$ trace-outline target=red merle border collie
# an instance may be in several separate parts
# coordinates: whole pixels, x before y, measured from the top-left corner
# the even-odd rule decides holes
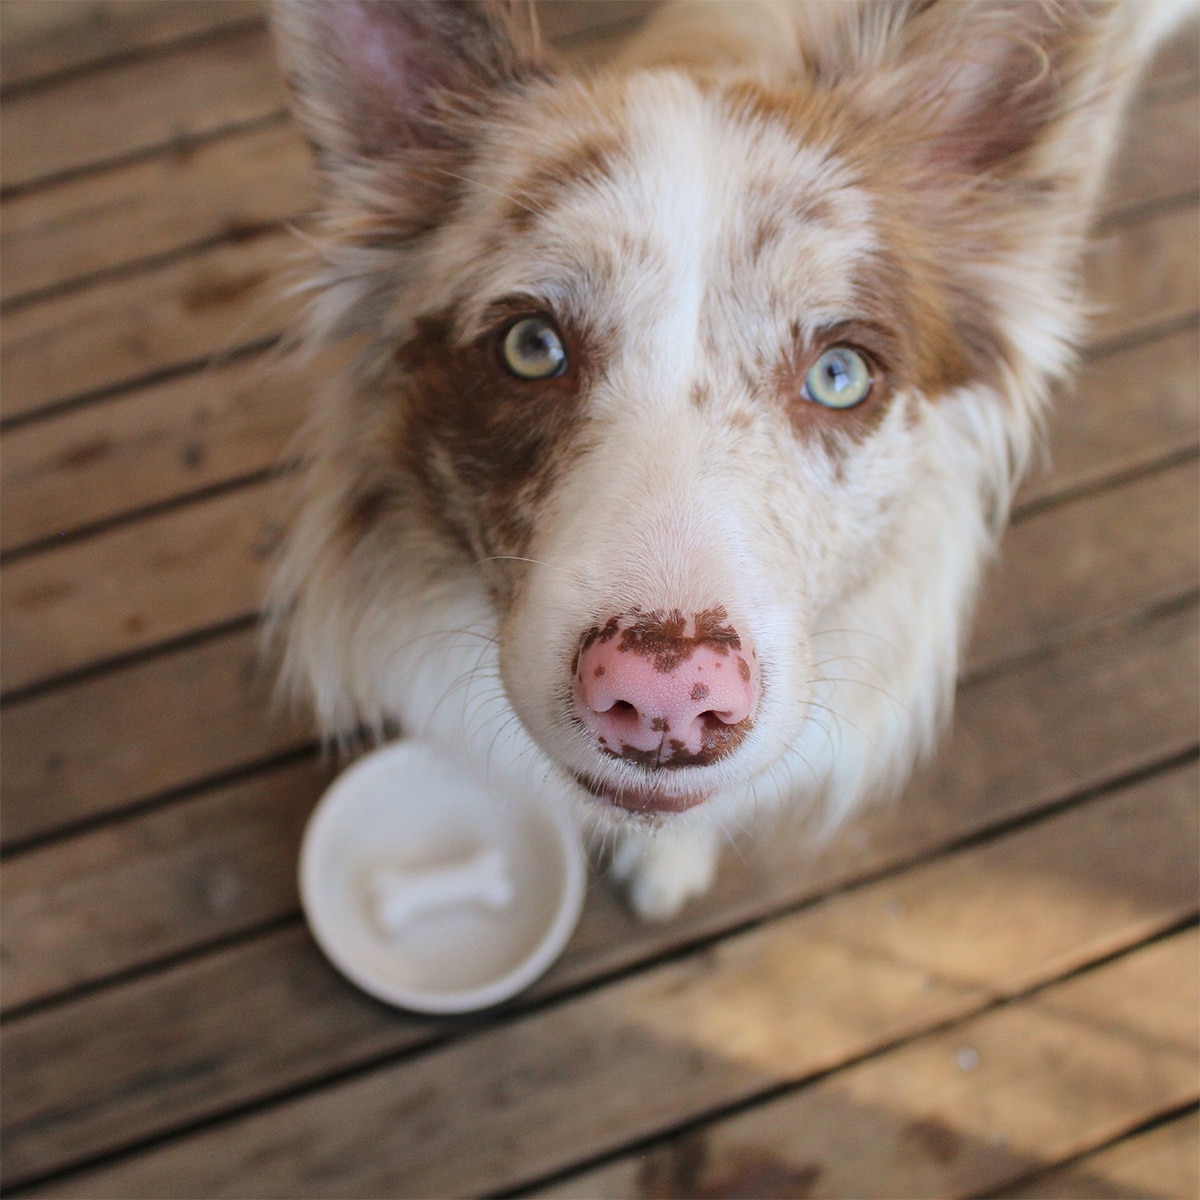
[[[641,916],[665,918],[711,884],[722,834],[782,806],[820,809],[831,823],[873,792],[897,788],[944,724],[976,583],[1004,522],[1049,390],[1069,372],[1082,330],[1078,259],[1124,102],[1151,47],[1185,4],[1091,0],[758,0],[667,4],[604,70],[571,72],[542,45],[529,7],[466,1],[279,0],[273,20],[295,107],[323,174],[324,206],[313,235],[321,260],[303,338],[315,348],[350,339],[351,362],[330,385],[311,423],[312,461],[272,595],[286,635],[286,677],[312,695],[325,732],[397,726],[468,762],[495,794],[569,798],[615,843],[614,864]]]

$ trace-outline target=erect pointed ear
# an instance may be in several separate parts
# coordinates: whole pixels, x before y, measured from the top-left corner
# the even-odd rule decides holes
[[[848,84],[872,111],[900,122],[931,165],[957,173],[1003,176],[1019,172],[1041,145],[1065,141],[1074,155],[1087,155],[1092,147],[1078,142],[1081,131],[1116,107],[1135,54],[1116,51],[1117,38],[1132,40],[1134,21],[1112,0],[899,0],[893,4],[847,5],[836,31],[814,54],[811,66],[816,79]]]
[[[295,110],[322,164],[330,166],[356,159],[369,159],[405,150],[454,148],[457,136],[452,116],[486,104],[489,94],[539,74],[544,64],[530,4],[507,0],[273,0],[272,22]]]

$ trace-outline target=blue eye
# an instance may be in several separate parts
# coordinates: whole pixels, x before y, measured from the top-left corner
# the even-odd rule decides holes
[[[847,409],[856,406],[865,399],[872,385],[871,371],[863,355],[850,347],[836,346],[822,353],[806,375],[803,391],[807,399],[830,409]]]
[[[519,319],[509,328],[502,342],[501,353],[504,364],[511,373],[523,380],[541,380],[561,375],[567,367],[567,355],[560,336],[553,323],[546,317],[533,316]]]

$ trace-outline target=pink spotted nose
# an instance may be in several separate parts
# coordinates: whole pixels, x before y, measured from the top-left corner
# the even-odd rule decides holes
[[[709,765],[734,750],[752,726],[761,688],[757,658],[746,637],[730,623],[724,608],[693,614],[676,611],[632,614],[613,618],[589,631],[582,640],[575,667],[576,714],[604,753],[648,766],[666,768]]]

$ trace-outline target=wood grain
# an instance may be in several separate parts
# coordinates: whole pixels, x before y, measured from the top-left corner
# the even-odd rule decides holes
[[[269,352],[207,369],[10,431],[4,439],[4,487],[0,495],[0,545],[5,551],[273,468],[282,461],[313,401],[312,373],[289,368]]]
[[[313,208],[315,187],[307,148],[295,125],[283,121],[201,144],[189,150],[143,161],[97,175],[74,179],[51,189],[20,195],[4,204],[0,246],[5,266],[1,294],[6,302],[116,268],[126,268],[219,239],[235,240]]]
[[[0,133],[6,150],[0,168],[0,184],[6,189],[24,187],[164,146],[185,147],[198,138],[255,122],[284,111],[285,93],[274,63],[268,34],[261,25],[232,29],[219,38],[167,48],[162,52],[108,69],[69,76],[51,90],[22,91],[8,100],[0,113]]]
[[[244,768],[313,743],[312,721],[272,703],[272,667],[260,657],[260,634],[251,628],[127,666],[0,710],[0,734],[5,750],[5,769],[0,775],[0,826],[6,846],[109,814],[161,794]]]
[[[1200,1115],[1194,1111],[1142,1133],[1136,1134],[1060,1168],[1052,1170],[1014,1188],[1006,1188],[1004,1195],[1012,1200],[1071,1200],[1085,1195],[1093,1200],[1125,1200],[1138,1196],[1152,1196],[1178,1200],[1188,1200],[1200,1194]]]
[[[1194,460],[1038,513],[1011,526],[1002,543],[1001,566],[986,583],[968,658],[968,669],[1032,653],[1079,628],[1135,611],[1153,597],[1164,599],[1193,594],[1200,583],[1200,469]]]
[[[605,887],[595,888],[568,952],[523,1004],[630,967],[880,870],[922,858],[998,824],[1028,815],[1061,798],[1162,761],[1196,742],[1196,613],[1191,609],[1097,641],[1068,648],[964,689],[952,739],[936,766],[917,779],[902,804],[867,814],[822,858],[780,854],[727,863],[715,890],[668,927],[645,926],[633,920]],[[302,928],[292,928],[10,1023],[0,1037],[5,1075],[12,1089],[5,1107],[5,1169],[15,1178],[38,1173],[320,1078],[453,1032],[454,1026],[405,1016],[369,1000],[328,968]]]
[[[0,671],[11,690],[256,612],[262,600],[264,566],[279,540],[287,481],[273,481],[159,515],[13,564],[6,571],[5,605],[1,619]]]
[[[1200,224],[1195,206],[1190,204],[1142,222],[1117,226],[1096,239],[1086,265],[1087,294],[1102,311],[1092,323],[1090,339],[1094,345],[1136,335],[1136,328],[1148,328],[1173,323],[1194,312],[1200,303],[1200,274],[1194,267],[1200,259]]]
[[[1193,822],[1194,777],[1167,801],[1112,800],[915,871],[912,878],[871,885],[726,939],[703,954],[660,966],[402,1062],[174,1141],[55,1185],[60,1196],[447,1195],[510,1187],[657,1130],[801,1079],[986,1006],[989,1001],[1134,943],[1195,909],[1195,856],[1178,843]],[[1071,1083],[1075,1111],[1045,1126],[1050,1104],[1007,1112],[1008,1161],[1027,1162],[1030,1149],[1070,1150],[1081,1126],[1093,1136],[1196,1094],[1195,1002],[1194,933],[1146,949],[938,1038],[896,1051],[909,1070],[875,1062],[840,1073],[834,1085],[849,1091],[858,1120],[827,1104],[823,1122],[808,1092],[794,1098],[806,1117],[786,1128],[870,1141],[873,1109],[921,1117],[931,1105],[971,1137],[990,1090],[1011,1093],[1027,1073],[1022,1099]],[[1147,837],[1139,867],[1116,866],[1109,821]],[[978,1047],[981,1069],[966,1082],[954,1073],[954,1038]],[[1063,860],[1072,854],[1088,903],[1059,885]],[[1070,1050],[1061,1078],[1036,1064],[1051,1044]],[[995,921],[997,891],[1016,920],[1038,936],[1011,937],[1009,922]],[[827,1171],[867,1169],[860,1154],[830,1154]],[[879,1172],[893,1151],[884,1138],[870,1163]],[[890,923],[886,914],[899,893],[912,905]],[[770,1143],[780,1154],[800,1148],[784,1134]],[[948,918],[962,936],[943,938]],[[874,1194],[852,1186],[832,1194]],[[1106,1072],[1120,1084],[1100,1087]]]
[[[1097,487],[1108,477],[1142,470],[1200,444],[1200,339],[1194,325],[1112,353],[1087,358],[1069,393],[1051,408],[1047,429],[1048,465],[1035,470],[1018,495],[1018,506],[1047,499],[1057,493]]]
[[[144,273],[106,280],[85,290],[10,312],[0,323],[0,412],[6,420],[27,416],[70,398],[121,387],[187,367],[199,369],[243,347],[274,339],[298,310],[298,302],[283,299],[283,285],[301,247],[292,233],[281,231],[222,245]]]
[[[1078,1153],[1196,1094],[1197,937],[1193,930],[1159,942],[958,1026],[854,1067],[818,1084],[660,1147],[637,1163],[626,1160],[536,1195],[560,1197],[685,1197],[761,1194],[784,1185],[811,1197],[960,1196],[998,1188],[1036,1167]],[[1062,1194],[1100,1196],[1085,1173],[1088,1189]]]
[[[296,865],[301,834],[315,800],[329,780],[329,771],[308,760],[133,818],[13,860],[5,868],[5,902],[0,919],[0,952],[6,965],[3,1001],[6,1009],[234,934],[296,909]]]
[[[88,66],[116,56],[158,48],[183,38],[206,34],[259,18],[260,6],[245,0],[116,0],[6,0],[0,7],[0,75],[7,90],[45,76]]]
[[[1200,185],[1200,111],[1193,78],[1184,88],[1152,92],[1134,105],[1129,114],[1127,130],[1112,165],[1104,197],[1102,225],[1124,220],[1146,205],[1194,196]]]

